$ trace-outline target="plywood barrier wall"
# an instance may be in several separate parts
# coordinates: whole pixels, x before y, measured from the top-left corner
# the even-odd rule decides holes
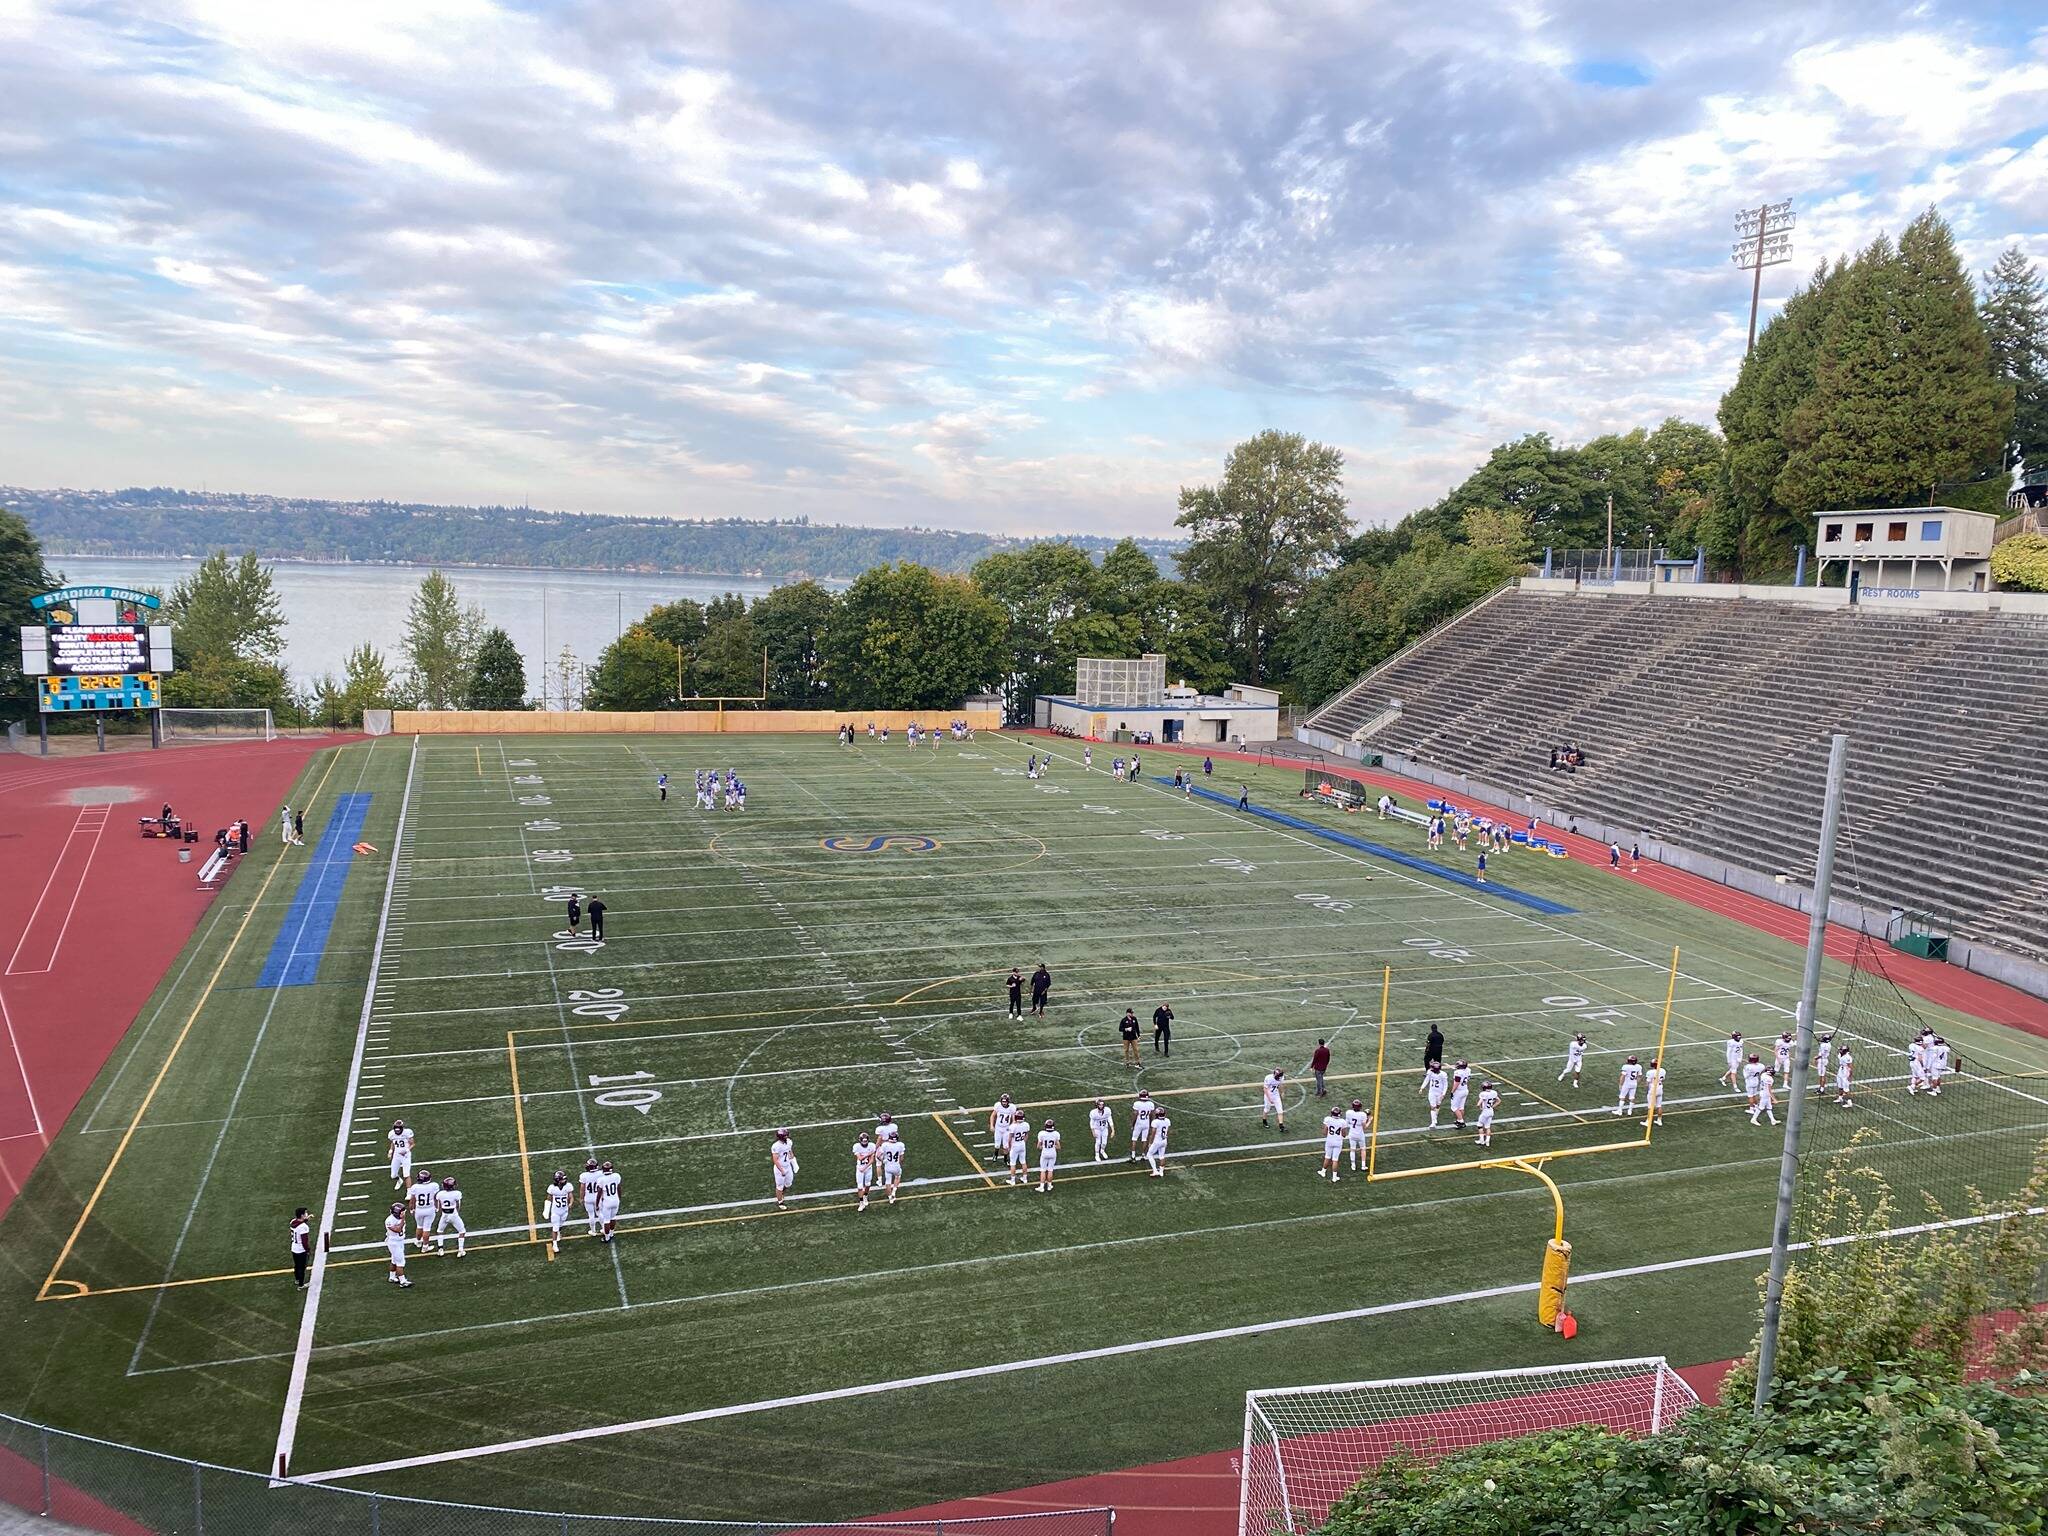
[[[392,711],[393,734],[457,734],[718,733],[831,733],[848,721],[862,734],[870,722],[898,733],[914,719],[924,726],[944,727],[956,718],[964,719],[976,730],[999,729],[1002,713],[994,708],[962,710],[888,711],[762,710],[742,709],[675,711]]]

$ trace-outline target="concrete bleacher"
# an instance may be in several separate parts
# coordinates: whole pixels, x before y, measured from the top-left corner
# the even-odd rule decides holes
[[[1308,717],[1309,736],[1344,740],[1399,699],[1402,707],[1364,745],[1598,822],[1754,870],[1810,883],[1830,732],[1849,732],[1848,816],[1836,892],[1870,907],[1925,911],[1956,934],[2038,960],[2048,959],[2048,873],[2033,829],[2048,792],[2048,614],[1896,608],[1608,591],[1542,591],[1508,588],[1381,666]],[[1550,746],[1578,742],[1588,761],[1575,775],[1548,770]]]

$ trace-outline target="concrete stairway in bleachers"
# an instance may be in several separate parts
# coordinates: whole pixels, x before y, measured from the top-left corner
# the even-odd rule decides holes
[[[2048,805],[2048,620],[2007,614],[1889,611],[1720,598],[1508,591],[1383,664],[1309,717],[1308,726],[1342,738],[1399,698],[1403,710],[1369,745],[1426,765],[1761,871],[1810,878],[1829,733],[1851,734],[1847,829],[1838,893],[1869,906],[1925,910],[1969,939],[2048,959],[2048,877],[2034,824]],[[1577,741],[1588,762],[1575,776],[1548,772],[1549,747]]]

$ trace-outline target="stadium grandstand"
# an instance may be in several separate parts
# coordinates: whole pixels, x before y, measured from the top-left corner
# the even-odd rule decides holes
[[[1869,929],[1926,921],[1961,941],[1973,965],[2039,990],[2048,958],[2048,871],[2024,851],[2048,781],[2038,724],[2048,713],[2048,615],[2032,600],[1971,593],[1943,605],[1848,601],[1844,590],[1596,587],[1531,579],[1504,589],[1388,660],[1312,713],[1299,733],[1306,742],[1354,756],[1379,754],[1389,766],[1517,808],[1526,806],[1677,863],[1694,854],[1763,876],[1809,883],[1830,731],[1845,730],[1855,742],[1848,787],[1854,812],[1853,880]],[[1553,760],[1575,747],[1576,766]]]

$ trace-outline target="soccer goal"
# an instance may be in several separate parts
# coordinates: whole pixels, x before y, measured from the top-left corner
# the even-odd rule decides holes
[[[168,740],[274,740],[276,736],[272,711],[267,708],[167,708],[159,710],[164,738]]]
[[[1698,1397],[1662,1356],[1625,1360],[1252,1391],[1247,1393],[1240,1481],[1240,1536],[1264,1536],[1312,1531],[1325,1524],[1332,1508],[1358,1481],[1396,1451],[1431,1462],[1468,1447],[1552,1428],[1596,1426],[1637,1436],[1660,1432],[1698,1404]]]

